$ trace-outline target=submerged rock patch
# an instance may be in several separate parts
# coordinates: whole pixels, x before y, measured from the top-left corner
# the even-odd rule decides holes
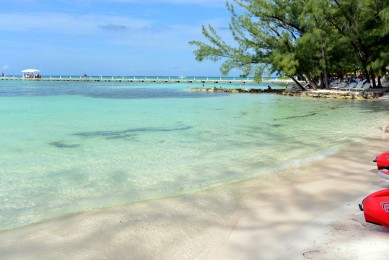
[[[61,141],[55,141],[57,142],[52,142],[48,144],[56,147],[59,148],[76,148],[81,146],[78,144],[68,144]]]
[[[162,127],[152,127],[134,128],[118,131],[99,131],[85,132],[75,133],[72,135],[80,136],[85,138],[104,137],[108,139],[116,139],[134,137],[136,136],[136,133],[153,132],[163,132],[182,131],[191,129],[193,127],[187,126],[185,127],[168,128]]]
[[[314,112],[312,112],[312,113],[304,115],[290,116],[291,117],[277,118],[273,120],[275,121],[282,120],[286,120],[298,118],[303,118],[307,117],[314,116],[318,113]]]

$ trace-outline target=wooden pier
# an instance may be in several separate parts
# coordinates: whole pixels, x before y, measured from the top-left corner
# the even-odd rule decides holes
[[[0,80],[4,80],[31,81],[68,81],[81,82],[119,82],[142,83],[196,83],[205,84],[209,83],[218,84],[243,84],[250,83],[254,84],[259,83],[249,78],[227,78],[219,77],[221,78],[213,77],[182,77],[184,78],[176,77],[124,77],[90,76],[86,77],[78,76],[80,77],[68,76],[46,76],[39,78],[26,78],[14,76],[6,76],[4,77],[0,77]],[[284,84],[286,85],[291,83],[291,81],[285,80],[270,80],[266,79],[261,83],[266,82],[267,83]]]

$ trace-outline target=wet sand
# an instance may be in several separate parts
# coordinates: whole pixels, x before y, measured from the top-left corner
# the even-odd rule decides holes
[[[389,149],[389,134],[383,138],[377,128],[377,137],[346,147],[332,156],[311,164],[288,170],[282,173],[263,176],[238,183],[222,186],[191,195],[83,213],[0,233],[0,259],[7,259],[261,259],[388,259],[389,255],[389,229],[366,223],[358,205],[364,197],[372,192],[389,187],[389,183],[377,176],[376,165],[372,161],[378,154]]]

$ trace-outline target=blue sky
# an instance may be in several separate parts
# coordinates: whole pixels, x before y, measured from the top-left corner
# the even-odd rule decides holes
[[[191,46],[187,43],[192,40],[204,40],[201,31],[201,25],[213,24],[223,34],[229,34],[227,29],[230,15],[225,5],[225,0],[68,0],[0,0],[0,62],[1,70],[7,75],[19,75],[21,70],[29,68],[40,69],[43,75],[82,75],[86,73],[90,75],[142,75],[149,76],[156,75],[187,76],[220,76],[219,64],[209,61],[197,62],[193,53],[195,46]],[[240,72],[235,72],[229,76],[237,76]]]

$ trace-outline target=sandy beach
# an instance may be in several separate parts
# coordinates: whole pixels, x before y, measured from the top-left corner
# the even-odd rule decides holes
[[[372,192],[389,187],[389,183],[377,176],[376,165],[372,161],[379,153],[388,150],[389,135],[382,137],[378,128],[377,137],[352,145],[339,151],[334,155],[317,162],[288,170],[279,174],[269,175],[204,191],[197,194],[83,213],[0,233],[0,259],[7,259],[261,259],[389,259],[389,250],[387,243],[389,236],[389,229],[366,223],[358,205],[364,197]]]

